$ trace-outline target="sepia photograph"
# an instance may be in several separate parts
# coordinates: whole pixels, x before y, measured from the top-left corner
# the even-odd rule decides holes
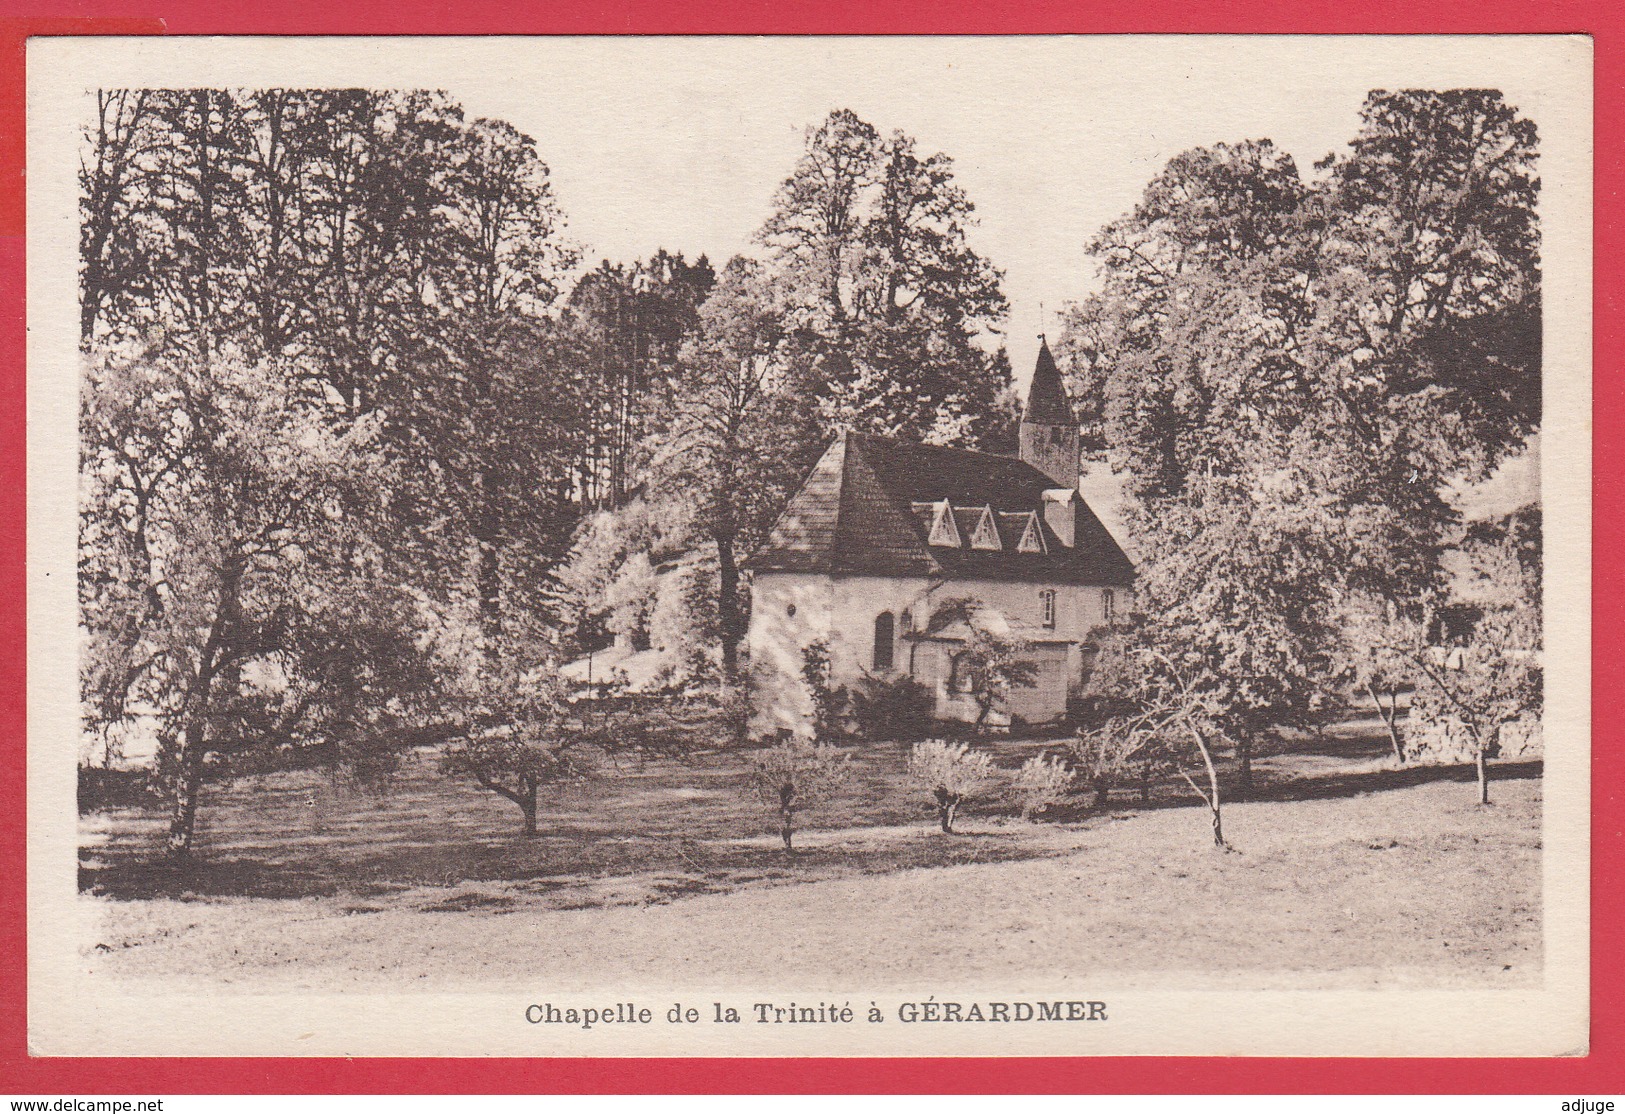
[[[1583,1055],[1586,1049],[1589,705],[1590,43],[1557,36],[1420,40],[1169,38],[57,41],[30,45],[31,1034],[53,1054],[999,1055],[1004,1054]]]

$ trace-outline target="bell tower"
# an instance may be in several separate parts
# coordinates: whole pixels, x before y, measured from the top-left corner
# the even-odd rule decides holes
[[[1047,339],[1040,334],[1041,345],[1018,433],[1018,457],[1052,478],[1060,488],[1075,489],[1079,483],[1080,463],[1079,427],[1058,369],[1047,344]]]

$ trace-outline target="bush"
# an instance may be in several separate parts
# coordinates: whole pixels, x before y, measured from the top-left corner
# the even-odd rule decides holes
[[[987,787],[996,777],[991,757],[987,753],[970,749],[969,744],[932,740],[916,744],[912,749],[908,764],[908,773],[911,779],[930,793],[935,801],[942,832],[951,833],[954,819],[963,803]]]
[[[1014,778],[1013,785],[1023,818],[1030,820],[1039,812],[1060,802],[1069,790],[1074,778],[1073,771],[1065,761],[1056,756],[1045,755],[1030,758],[1024,763]]]
[[[871,676],[863,679],[850,698],[852,714],[859,735],[869,741],[895,740],[911,742],[925,738],[932,730],[934,699],[930,690],[913,678],[903,677],[890,681]]]
[[[781,837],[786,855],[794,855],[793,840],[795,813],[826,799],[846,781],[850,772],[850,756],[841,753],[835,747],[791,736],[753,756],[750,762],[752,773],[751,785],[758,799],[779,821]]]
[[[848,693],[844,686],[832,686],[828,642],[820,638],[802,649],[802,676],[810,697],[813,711],[813,739],[820,743],[834,742],[845,737],[843,714],[848,702]]]

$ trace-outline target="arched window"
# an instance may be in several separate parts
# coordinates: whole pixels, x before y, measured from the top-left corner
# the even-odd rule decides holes
[[[880,613],[875,619],[874,630],[873,667],[875,671],[888,671],[893,668],[894,656],[895,625],[893,615],[889,611]]]

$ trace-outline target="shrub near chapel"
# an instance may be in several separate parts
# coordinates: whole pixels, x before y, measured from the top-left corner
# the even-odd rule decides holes
[[[792,736],[772,747],[761,751],[751,759],[750,788],[758,800],[777,819],[785,855],[794,855],[793,837],[797,813],[825,800],[846,782],[850,773],[850,757],[830,745]]]
[[[1061,802],[1070,789],[1075,777],[1074,772],[1062,758],[1052,755],[1030,757],[1017,772],[1012,785],[1023,818],[1031,820],[1040,812]]]
[[[916,744],[912,749],[908,763],[908,775],[918,785],[928,790],[935,801],[942,832],[951,834],[956,814],[965,801],[985,790],[994,780],[996,776],[991,757],[985,752],[972,750],[968,744],[933,740]]]

